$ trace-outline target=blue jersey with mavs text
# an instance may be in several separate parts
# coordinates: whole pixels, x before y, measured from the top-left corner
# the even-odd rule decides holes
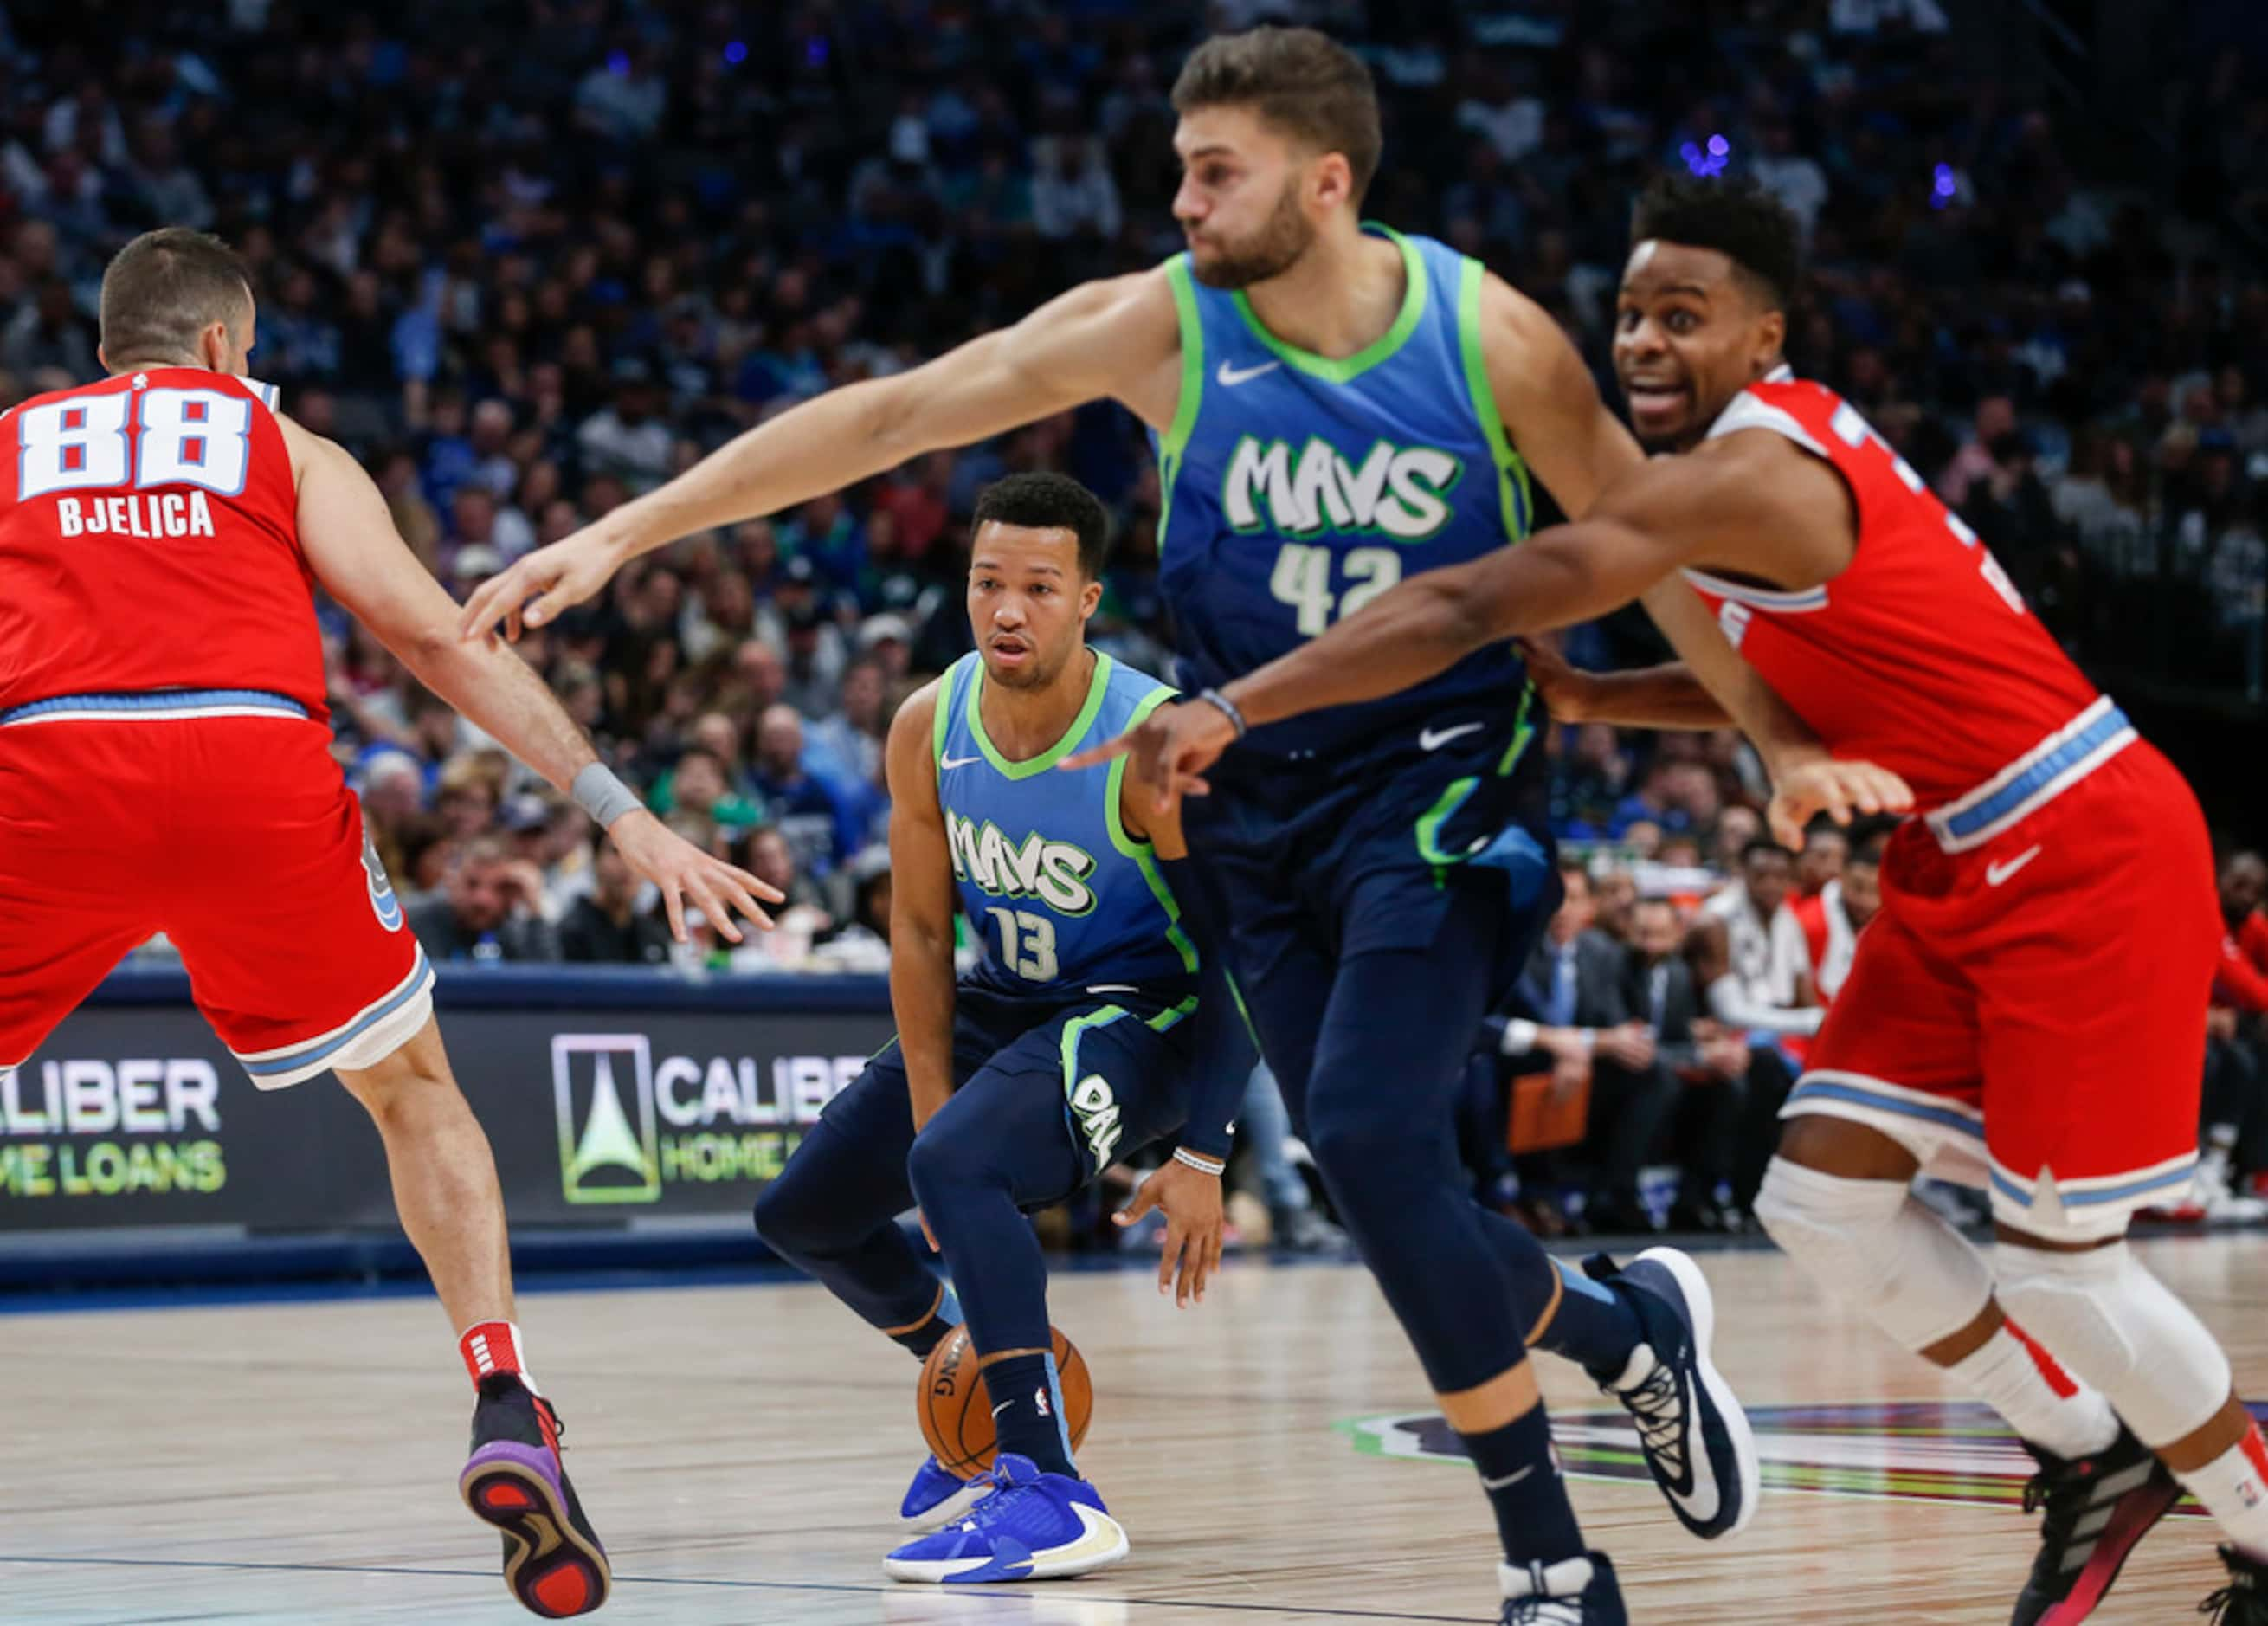
[[[961,905],[983,944],[975,981],[1007,993],[1078,1000],[1094,994],[1140,994],[1170,1004],[1194,994],[1197,957],[1147,843],[1127,831],[1120,813],[1126,759],[1071,774],[1054,768],[1064,757],[1123,733],[1174,692],[1164,684],[1096,651],[1086,702],[1061,740],[1042,756],[1021,761],[1005,759],[986,735],[980,708],[985,674],[978,654],[965,655],[940,679],[932,733],[939,800]]]
[[[1405,262],[1405,298],[1390,330],[1359,355],[1336,361],[1292,347],[1265,330],[1241,292],[1211,289],[1196,281],[1185,254],[1167,263],[1180,312],[1182,380],[1174,423],[1157,441],[1164,506],[1159,531],[1161,587],[1174,617],[1185,688],[1219,685],[1292,650],[1410,575],[1470,560],[1527,535],[1533,514],[1525,466],[1508,442],[1486,380],[1478,324],[1483,267],[1437,241],[1366,226],[1397,245]],[[1330,754],[1455,708],[1499,701],[1509,717],[1525,690],[1524,667],[1508,641],[1474,653],[1444,674],[1391,698],[1325,710],[1254,729],[1240,750],[1290,756]]]

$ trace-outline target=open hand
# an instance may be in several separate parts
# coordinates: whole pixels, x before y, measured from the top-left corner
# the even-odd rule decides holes
[[[1127,1207],[1113,1216],[1119,1227],[1130,1227],[1154,1207],[1166,1216],[1167,1228],[1162,1244],[1159,1282],[1160,1293],[1174,1290],[1178,1308],[1202,1301],[1207,1280],[1220,1268],[1225,1217],[1220,1177],[1171,1158],[1143,1181]]]
[[[504,638],[517,643],[525,626],[541,628],[571,606],[592,597],[612,575],[616,559],[610,540],[594,525],[528,553],[478,588],[460,613],[459,636],[465,642],[493,636],[500,622]]]
[[[659,890],[675,942],[688,942],[685,919],[687,900],[697,906],[718,935],[737,944],[745,935],[731,917],[736,913],[762,930],[774,923],[759,902],[778,905],[785,900],[780,891],[753,875],[714,857],[671,831],[651,813],[642,809],[624,814],[609,827],[609,834],[632,869]]]
[[[1898,774],[1869,762],[1815,757],[1793,767],[1773,771],[1775,788],[1768,816],[1774,838],[1791,851],[1802,851],[1806,827],[1816,815],[1825,812],[1839,825],[1848,825],[1855,813],[1907,812],[1915,803],[1912,790]]]

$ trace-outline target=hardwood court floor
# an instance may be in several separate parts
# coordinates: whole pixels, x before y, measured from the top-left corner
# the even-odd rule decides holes
[[[571,1465],[617,1564],[611,1621],[961,1626],[1126,1626],[1493,1619],[1493,1540],[1470,1470],[1460,1462],[1392,1460],[1426,1438],[1389,1419],[1427,1411],[1424,1383],[1368,1280],[1351,1266],[1282,1269],[1234,1266],[1202,1310],[1177,1315],[1140,1273],[1062,1278],[1055,1307],[1094,1366],[1100,1409],[1082,1460],[1134,1539],[1128,1562],[1081,1581],[946,1594],[892,1585],[876,1568],[919,1445],[911,1418],[912,1364],[807,1285],[533,1294],[521,1308],[537,1373],[567,1413]],[[405,1297],[273,1304],[0,1315],[7,1413],[0,1445],[0,1622],[406,1622],[452,1626],[526,1620],[496,1578],[496,1542],[454,1500],[468,1396],[438,1312],[429,1299]],[[2029,1523],[2007,1507],[1777,1489],[1736,1544],[1710,1548],[1686,1539],[1648,1485],[1581,1479],[1573,1489],[1592,1537],[1616,1557],[1635,1621],[1652,1624],[1873,1621],[2000,1626],[2029,1553]],[[1719,1298],[1719,1361],[1754,1408],[1940,1400],[1934,1376],[1849,1317],[1822,1314],[1781,1259],[1761,1252],[1706,1258]],[[2005,1492],[2022,1467],[2006,1443],[1924,1408],[1897,1415],[1893,1436],[1866,1413],[1764,1414],[1773,1477],[1941,1496]],[[2268,1397],[2268,1238],[2153,1241],[2144,1253],[2231,1343],[2244,1393]],[[2177,1518],[2152,1535],[2099,1622],[2183,1621],[2220,1576],[2205,1523]],[[1598,1400],[1566,1368],[1543,1362],[1572,1470],[1614,1451],[1616,1432],[1575,1418]]]

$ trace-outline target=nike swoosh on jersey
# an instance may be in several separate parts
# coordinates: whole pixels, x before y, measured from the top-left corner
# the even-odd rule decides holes
[[[981,754],[957,758],[947,755],[941,758],[939,765],[941,771],[973,765],[983,760]]]
[[[2043,850],[2043,844],[2035,844],[2031,848],[2006,862],[1995,862],[1988,865],[1985,877],[1988,886],[1998,888],[2038,856]]]
[[[1419,742],[1421,750],[1430,752],[1461,736],[1481,729],[1485,726],[1483,722],[1474,721],[1444,729],[1437,730],[1428,728],[1421,732]]]
[[[1235,368],[1224,359],[1217,369],[1216,381],[1224,387],[1233,387],[1277,369],[1282,365],[1281,360],[1274,360],[1244,368]]]

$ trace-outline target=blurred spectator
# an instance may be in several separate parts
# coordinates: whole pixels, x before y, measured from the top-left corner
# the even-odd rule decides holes
[[[1881,838],[1877,836],[1852,846],[1835,878],[1827,882],[1815,894],[1793,899],[1788,906],[1803,932],[1815,986],[1822,1005],[1830,1005],[1850,972],[1859,934],[1880,909]]]
[[[526,860],[516,858],[502,838],[482,835],[465,844],[440,891],[410,897],[404,905],[409,925],[431,960],[554,961],[561,957],[557,933],[542,917],[543,886],[540,872]]]
[[[2262,913],[2263,897],[2268,897],[2268,866],[2255,852],[2233,853],[2221,866],[2219,882],[2224,930],[2207,1020],[2207,1038],[2200,1126],[2201,1156],[2190,1218],[2254,1220],[2268,1214],[2261,1200],[2268,1195],[2268,1081],[2264,1081],[2261,1057],[2262,1016],[2268,1012],[2268,917]]]
[[[1535,1054],[1550,1059],[1556,1075],[1578,1084],[1587,1072],[1590,1089],[1589,1130],[1585,1149],[1593,1170],[1582,1216],[1592,1230],[1641,1233],[1656,1228],[1639,1195],[1638,1177],[1675,1094],[1675,1084],[1660,1061],[1653,1031],[1627,1004],[1627,955],[1618,943],[1593,929],[1594,908],[1587,869],[1578,861],[1561,861],[1564,899],[1520,980],[1521,1012],[1546,1031],[1533,1037]]]
[[[1851,842],[1842,828],[1822,815],[1806,830],[1803,848],[1795,859],[1793,903],[1813,898],[1842,875],[1851,850]]]
[[[849,817],[835,790],[804,768],[804,729],[801,717],[793,707],[783,703],[767,707],[759,719],[755,765],[751,779],[770,828],[776,829],[792,849],[799,871],[823,876],[848,856],[857,839]]]
[[[657,811],[682,813],[731,831],[751,828],[766,817],[766,808],[733,788],[726,761],[713,750],[694,744],[681,754],[668,780],[666,806],[657,801]]]
[[[1806,940],[1788,903],[1794,880],[1791,855],[1770,839],[1759,837],[1744,850],[1740,880],[1707,900],[1693,931],[1695,969],[1712,1015],[1732,1027],[1782,1036],[1815,1033],[1822,1013],[1815,1002]]]
[[[1647,898],[1635,905],[1625,994],[1627,1006],[1653,1039],[1657,1067],[1688,1086],[1675,1104],[1682,1177],[1668,1217],[1674,1230],[1713,1231],[1738,1230],[1742,1223],[1732,1203],[1741,1135],[1748,1125],[1743,1097],[1749,1061],[1747,1043],[1704,1016],[1690,966],[1681,951],[1684,931],[1676,905],[1667,898]]]
[[[793,846],[781,829],[766,824],[747,832],[740,854],[740,866],[783,893],[788,902],[771,910],[776,925],[770,932],[748,932],[746,942],[730,952],[730,966],[736,971],[763,972],[800,969],[811,959],[814,944],[831,929],[834,921],[817,887],[799,867]]]
[[[637,905],[642,883],[605,832],[593,831],[588,843],[593,881],[591,891],[575,900],[558,928],[562,957],[569,962],[664,965],[670,961],[673,941],[668,924],[652,910],[641,912]]]
[[[40,285],[34,299],[21,305],[7,325],[0,344],[0,364],[21,377],[48,372],[65,375],[58,382],[68,383],[92,378],[99,373],[91,327],[77,312],[69,284],[59,277],[49,277]]]

